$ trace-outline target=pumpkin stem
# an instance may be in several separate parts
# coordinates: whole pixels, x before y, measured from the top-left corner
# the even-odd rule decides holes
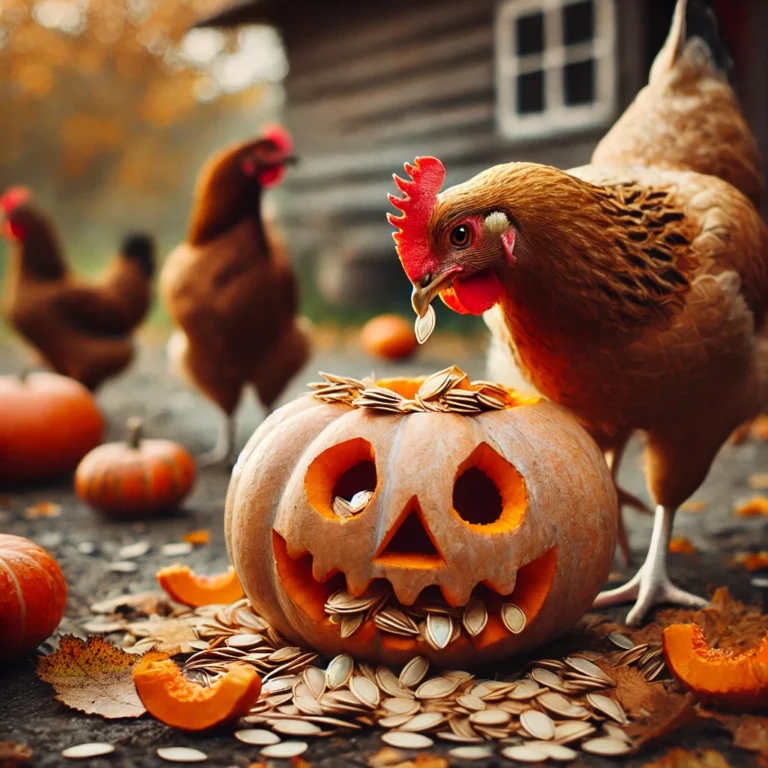
[[[141,419],[134,417],[130,417],[127,422],[127,428],[128,432],[127,443],[130,449],[135,450],[139,448],[143,437],[143,427]]]

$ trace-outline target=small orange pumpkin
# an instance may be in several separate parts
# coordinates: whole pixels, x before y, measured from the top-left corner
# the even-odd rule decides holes
[[[227,572],[209,577],[196,575],[188,566],[174,565],[161,569],[157,574],[157,578],[160,585],[173,600],[191,607],[197,607],[214,604],[229,604],[244,597],[244,593],[234,569],[230,568]]]
[[[193,485],[196,469],[194,460],[184,448],[171,441],[159,439],[143,439],[141,423],[137,418],[128,421],[128,439],[126,443],[111,443],[100,446],[89,453],[78,466],[75,477],[75,491],[81,499],[109,516],[132,518],[152,515],[175,508],[189,492]]]
[[[366,323],[361,330],[361,343],[365,351],[372,356],[388,360],[400,360],[413,354],[417,346],[412,324],[400,315],[392,314],[383,314],[373,318]]]
[[[81,458],[103,441],[104,419],[91,393],[77,381],[54,373],[41,372],[15,376],[0,376],[0,486],[55,478],[74,470]]]
[[[723,706],[745,709],[758,709],[768,706],[768,633],[759,646],[741,653],[730,650],[714,649],[708,645],[702,628],[696,624],[677,624],[664,628],[663,633],[663,650],[667,666],[673,675],[699,698]]]
[[[7,534],[0,534],[0,663],[20,657],[33,650],[53,633],[64,615],[67,596],[66,582],[57,561],[45,550],[27,539]]]
[[[422,654],[439,665],[482,664],[535,647],[572,627],[589,607],[608,575],[615,541],[616,490],[598,446],[569,413],[549,402],[521,397],[487,382],[469,383],[455,367],[428,378],[366,382],[326,375],[330,383],[274,412],[253,435],[233,471],[227,498],[225,533],[231,561],[254,608],[285,636],[330,655],[344,652],[375,662],[400,663]],[[358,603],[358,618],[327,610],[329,605]],[[425,620],[428,605],[440,604],[440,618]]]
[[[254,667],[243,663],[234,663],[229,665],[226,673],[215,681],[210,687],[203,687],[185,678],[177,665],[164,654],[149,652],[133,668],[133,679],[139,697],[150,714],[167,725],[189,731],[201,731],[213,728],[247,714],[259,698],[261,687],[261,680]]]

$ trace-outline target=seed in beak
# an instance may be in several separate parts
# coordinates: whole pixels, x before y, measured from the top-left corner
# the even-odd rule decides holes
[[[436,323],[436,318],[434,308],[429,304],[427,310],[423,316],[417,316],[414,329],[416,338],[419,344],[424,344],[429,338],[434,330]]]

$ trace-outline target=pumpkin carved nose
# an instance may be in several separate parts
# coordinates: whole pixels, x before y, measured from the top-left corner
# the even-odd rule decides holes
[[[379,564],[406,568],[429,569],[445,565],[445,560],[439,549],[417,499],[414,495],[409,501],[381,544],[373,562]]]

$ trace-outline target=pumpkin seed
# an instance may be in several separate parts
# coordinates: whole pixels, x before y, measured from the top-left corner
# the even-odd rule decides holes
[[[351,616],[346,616],[342,619],[340,627],[340,634],[341,638],[347,638],[354,634],[362,625],[365,619],[365,613],[359,613]]]
[[[513,603],[504,603],[501,608],[501,617],[504,624],[508,631],[514,634],[519,634],[525,628],[527,621],[526,615],[518,606]]]
[[[454,625],[453,620],[449,615],[429,613],[426,620],[427,634],[427,639],[430,645],[436,649],[441,650],[447,647],[452,638],[454,630]]]
[[[505,758],[515,761],[532,763],[541,762],[547,760],[549,753],[541,747],[527,744],[505,747],[501,753]]]
[[[249,649],[258,645],[264,642],[263,637],[259,634],[237,634],[239,635],[234,635],[227,639],[226,645],[233,648],[245,649]]]
[[[412,699],[398,698],[393,697],[382,701],[382,708],[393,715],[400,714],[405,714],[409,715],[414,714],[418,711],[420,707],[419,703]]]
[[[333,659],[329,664],[326,673],[326,686],[331,690],[335,690],[345,685],[351,676],[354,666],[354,661],[348,654],[341,654]]]
[[[632,747],[624,740],[608,737],[599,737],[581,743],[582,750],[591,754],[606,756],[615,756],[628,754],[632,751]]]
[[[534,741],[536,742],[529,742],[528,745],[541,750],[547,753],[548,759],[557,761],[568,762],[574,760],[578,757],[578,753],[573,749],[551,742]]]
[[[160,548],[160,553],[165,556],[172,557],[180,557],[188,554],[193,551],[193,545],[187,542],[177,542],[164,545]]]
[[[520,715],[520,724],[523,729],[535,739],[546,741],[554,739],[555,735],[555,727],[553,722],[549,716],[536,710],[527,710]]]
[[[624,711],[620,704],[612,699],[601,694],[589,693],[586,698],[588,703],[596,710],[601,712],[622,725],[628,724],[628,720]]]
[[[555,741],[561,744],[564,744],[579,740],[594,733],[597,730],[591,725],[582,721],[566,721],[555,725]]]
[[[325,689],[326,685],[326,676],[322,671],[315,667],[310,666],[305,669],[302,674],[302,678],[310,690],[313,697],[317,699],[321,696]]]
[[[478,600],[470,600],[464,610],[462,617],[462,624],[469,635],[473,637],[478,636],[486,627],[488,619],[488,613],[484,604]]]
[[[626,636],[619,633],[614,632],[609,635],[608,639],[612,643],[617,647],[626,650],[632,649],[635,646],[632,640]]]
[[[416,691],[416,698],[423,699],[438,699],[449,695],[454,692],[459,685],[459,681],[441,677],[428,680],[420,685]]]
[[[353,695],[363,704],[371,709],[375,709],[380,704],[380,690],[376,685],[366,678],[361,676],[353,676],[349,682],[349,688]]]
[[[616,739],[623,740],[629,743],[630,739],[626,732],[617,726],[611,723],[603,723],[603,729],[608,737]]]
[[[501,709],[486,709],[472,713],[469,718],[470,722],[474,725],[495,726],[507,724],[511,719],[511,714]]]
[[[417,732],[429,730],[441,724],[445,719],[442,713],[436,712],[424,712],[414,716],[401,726],[399,730],[411,732]]]
[[[378,723],[381,727],[388,729],[397,729],[409,722],[412,718],[412,714],[396,714],[379,720]]]
[[[614,681],[604,673],[602,669],[592,662],[577,656],[572,656],[565,659],[565,663],[573,669],[585,676],[599,680],[605,681],[611,685]]]
[[[472,761],[488,760],[493,756],[493,752],[491,748],[486,746],[464,746],[462,747],[456,747],[448,751],[449,755],[459,760]]]
[[[473,711],[485,710],[486,706],[485,702],[480,698],[467,693],[466,695],[458,697],[457,702],[460,706]]]
[[[138,570],[138,564],[131,560],[124,561],[116,561],[111,563],[108,567],[110,571],[118,573],[132,573]]]
[[[63,757],[70,759],[88,759],[109,754],[115,751],[115,746],[108,743],[91,742],[93,743],[85,743],[66,748],[61,753]]]
[[[510,699],[519,701],[531,699],[536,696],[544,690],[542,689],[535,680],[526,680],[528,679],[517,682],[509,695]]]
[[[422,734],[402,731],[389,731],[381,736],[381,740],[387,745],[403,749],[410,749],[414,750],[423,749],[433,746],[434,742],[432,739]]]
[[[245,744],[261,746],[266,746],[280,742],[280,737],[271,731],[263,729],[245,729],[234,732],[234,737]]]
[[[415,322],[414,331],[417,340],[419,344],[424,344],[430,337],[434,330],[436,322],[436,317],[434,309],[430,304],[423,316],[418,316]]]
[[[202,762],[207,760],[207,755],[203,752],[196,749],[184,747],[166,747],[156,749],[156,754],[162,759],[171,762]]]
[[[311,722],[306,720],[297,720],[280,720],[272,725],[273,729],[280,734],[294,736],[314,736],[323,732],[318,726]]]
[[[116,554],[117,560],[129,560],[141,557],[149,552],[151,546],[149,541],[143,540],[121,547]]]
[[[420,656],[416,656],[404,666],[398,679],[399,685],[408,688],[416,686],[424,679],[428,672],[429,668],[429,664],[428,660]]]
[[[302,754],[309,748],[307,742],[293,741],[288,741],[267,746],[260,750],[260,755],[267,758],[286,759],[297,757]]]

